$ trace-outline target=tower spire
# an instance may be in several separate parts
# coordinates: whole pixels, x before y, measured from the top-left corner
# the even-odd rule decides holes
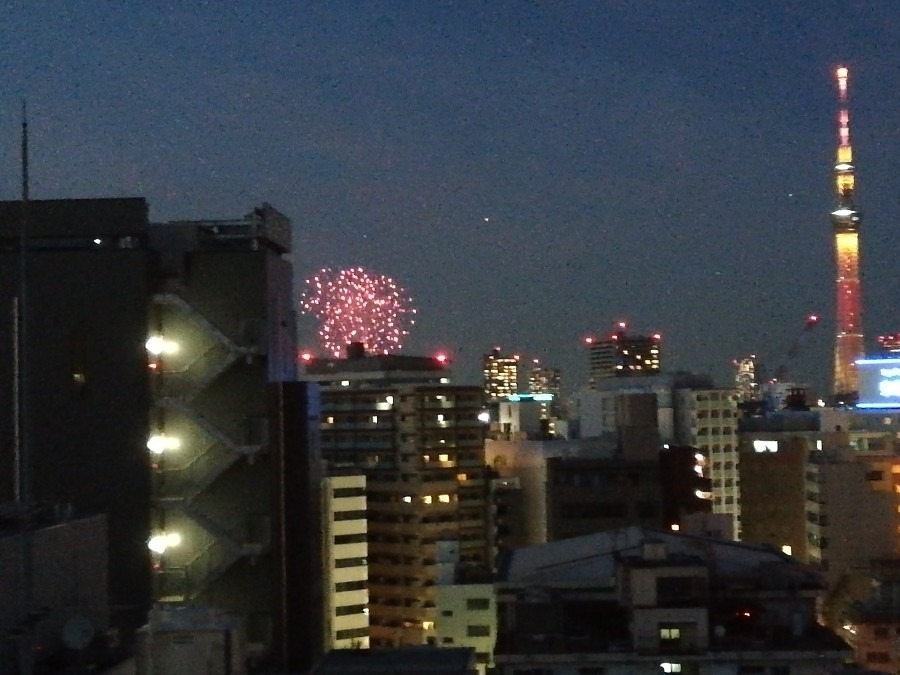
[[[859,277],[859,230],[862,216],[855,206],[855,169],[850,135],[849,88],[849,68],[840,65],[835,72],[838,90],[838,143],[833,171],[836,201],[836,207],[831,213],[835,239],[836,283],[836,327],[833,390],[834,394],[842,398],[858,393],[858,378],[856,360],[864,355],[861,302],[861,291]]]

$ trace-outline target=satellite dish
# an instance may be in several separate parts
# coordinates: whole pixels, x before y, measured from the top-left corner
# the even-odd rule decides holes
[[[82,615],[75,615],[67,620],[62,631],[62,638],[65,645],[71,649],[80,651],[86,648],[94,638],[95,630],[92,622]]]

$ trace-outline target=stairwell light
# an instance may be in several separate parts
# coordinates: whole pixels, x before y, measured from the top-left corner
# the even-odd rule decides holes
[[[150,537],[147,543],[149,550],[154,553],[162,555],[168,548],[176,547],[181,544],[182,538],[180,534],[176,532],[170,533],[161,533]]]
[[[160,335],[153,335],[146,341],[145,346],[148,352],[155,356],[176,354],[179,350],[179,346],[177,342],[167,339]]]
[[[151,453],[158,455],[162,454],[167,451],[176,450],[181,447],[181,441],[178,437],[168,436],[165,434],[153,434],[147,441],[146,446]]]

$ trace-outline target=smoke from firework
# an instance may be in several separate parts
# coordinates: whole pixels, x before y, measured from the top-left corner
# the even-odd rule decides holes
[[[306,288],[301,297],[302,312],[317,317],[320,323],[318,334],[322,345],[333,357],[340,357],[349,342],[362,342],[370,353],[386,354],[402,349],[402,340],[408,333],[407,326],[414,324],[415,310],[407,293],[392,278],[357,267],[346,269],[324,268],[306,281]]]

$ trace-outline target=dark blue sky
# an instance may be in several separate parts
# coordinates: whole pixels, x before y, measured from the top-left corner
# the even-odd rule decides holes
[[[731,358],[756,351],[775,367],[812,310],[826,316],[794,367],[795,376],[823,385],[829,379],[833,325],[830,167],[836,135],[832,67],[842,62],[851,66],[854,140],[864,221],[864,323],[868,336],[900,329],[900,296],[897,276],[900,158],[900,4],[892,2],[679,1],[485,2],[342,2],[127,3],[123,2],[8,3],[0,37],[3,83],[0,99],[0,198],[18,197],[18,117],[21,97],[28,97],[32,135],[32,196],[39,198],[142,195],[150,201],[152,220],[236,216],[266,200],[294,219],[296,268],[301,276],[323,266],[363,265],[394,277],[409,289],[420,312],[407,353],[450,348],[465,379],[474,377],[481,353],[496,344],[562,367],[568,388],[580,385],[587,367],[580,339],[626,317],[637,331],[661,331],[667,366],[711,372],[724,384]]]

